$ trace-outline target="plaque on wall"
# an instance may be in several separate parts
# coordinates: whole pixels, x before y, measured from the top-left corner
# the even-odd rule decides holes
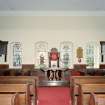
[[[72,51],[73,46],[72,42],[66,41],[65,42],[61,42],[60,45],[60,67],[64,68],[68,68],[72,67],[72,63],[73,55],[72,56],[73,49]]]
[[[78,62],[81,63],[81,58],[83,58],[83,48],[82,47],[78,47],[76,53],[77,51],[77,54]]]

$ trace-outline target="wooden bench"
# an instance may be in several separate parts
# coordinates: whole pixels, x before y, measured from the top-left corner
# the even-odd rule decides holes
[[[88,83],[86,84],[91,83],[95,83],[93,84],[99,83],[103,83],[101,84],[105,83],[105,76],[72,76],[70,79],[70,86],[72,89],[71,93],[72,97],[71,95],[72,100],[72,104],[75,105],[76,101],[77,103],[77,98],[79,94],[78,91],[78,85],[76,84],[84,84]]]
[[[37,101],[37,79],[38,81],[37,77],[33,76],[0,76],[0,85],[1,83],[5,84],[3,83],[8,84],[29,84],[30,92],[30,94],[31,102],[36,105]]]
[[[79,86],[79,95],[77,101],[77,105],[88,105],[89,103],[89,98],[91,93],[94,92],[96,94],[105,94],[105,84],[78,84]]]
[[[29,89],[29,84],[0,84],[0,95],[1,93],[5,94],[9,94],[9,93],[11,94],[14,93],[12,94],[17,93],[19,94],[19,105],[31,105],[29,94],[30,94]]]
[[[19,105],[19,99],[18,94],[0,94],[0,105]]]
[[[93,79],[101,79],[99,78],[104,79],[105,79],[105,76],[73,76],[70,78],[70,82],[71,86],[77,83],[77,84],[80,83],[84,83],[89,81],[89,82]],[[97,80],[96,83],[100,81],[101,80]]]
[[[89,101],[89,105],[105,105],[105,94],[99,94],[91,93]]]

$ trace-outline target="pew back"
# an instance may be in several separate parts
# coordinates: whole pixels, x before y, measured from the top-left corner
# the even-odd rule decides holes
[[[105,94],[99,94],[91,93],[89,101],[89,105],[105,105]]]
[[[94,92],[95,94],[105,94],[105,84],[78,84],[79,85],[79,98],[78,98],[78,105],[88,105],[89,102],[89,98],[91,93]],[[87,97],[87,98],[86,97]],[[86,98],[86,99],[85,99]]]
[[[0,94],[0,105],[19,105],[19,99],[18,94]]]
[[[0,76],[0,84],[29,84],[30,91],[30,95],[32,100],[32,103],[36,104],[37,100],[37,82],[38,84],[37,80],[38,82],[38,78],[34,76]]]
[[[70,78],[70,82],[71,86],[75,84],[88,83],[90,83],[94,81],[94,83],[98,83],[102,81],[100,81],[101,78],[103,83],[105,80],[105,76],[73,76]],[[96,81],[94,80],[92,79],[96,79]]]
[[[10,94],[17,93],[19,94],[19,105],[30,105],[31,103],[30,104],[29,90],[29,85],[27,84],[0,84],[0,93],[8,94],[12,93]]]
[[[105,82],[105,76],[72,76],[70,81],[72,90],[72,101],[73,99],[72,104],[74,105],[77,99],[79,94],[78,91],[78,85],[76,84],[90,84],[88,83],[96,84],[100,83],[104,84]]]

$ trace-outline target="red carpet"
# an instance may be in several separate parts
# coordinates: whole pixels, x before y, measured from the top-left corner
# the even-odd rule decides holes
[[[38,105],[71,105],[70,102],[71,104],[70,97],[70,88],[66,87],[39,87],[38,90]]]

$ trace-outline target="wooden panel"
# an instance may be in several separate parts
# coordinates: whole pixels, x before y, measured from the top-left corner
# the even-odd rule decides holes
[[[29,84],[30,92],[30,97],[31,95],[30,99],[32,96],[32,98],[34,102],[32,103],[36,103],[37,99],[37,82],[38,78],[34,76],[0,76],[0,84],[5,84],[3,83],[8,84]]]
[[[22,64],[22,75],[28,76],[26,75],[32,75],[29,73],[32,73],[30,72],[34,70],[34,64]]]
[[[34,64],[22,64],[22,70],[34,70]]]
[[[105,94],[99,94],[91,93],[89,101],[89,105],[105,105]]]
[[[89,105],[85,103],[89,103],[89,98],[86,99],[86,101],[84,97],[87,95],[89,95],[93,92],[97,94],[103,94],[104,93],[105,95],[105,84],[83,84],[79,85],[79,95],[78,99],[79,101],[78,105]]]
[[[105,76],[72,76],[70,79],[70,83],[72,90],[72,94],[71,92],[73,103],[74,105],[75,97],[79,95],[79,92],[78,89],[79,91],[78,87],[79,89],[78,84],[87,84],[85,83],[90,84],[88,83],[96,84],[97,82],[97,84],[101,83],[104,84],[105,82]]]
[[[80,70],[85,69],[86,69],[86,64],[74,64],[74,69],[79,70],[77,69],[82,69]]]
[[[27,84],[0,84],[0,93],[19,93],[19,97],[20,104],[21,105],[30,105],[31,103],[30,104],[29,91],[29,85]],[[23,98],[20,97],[21,95],[25,97]],[[24,99],[25,99],[25,100],[24,101]],[[21,102],[22,102],[22,103],[21,104]],[[24,103],[25,104],[23,104],[23,103]]]
[[[101,69],[105,69],[105,64],[100,64],[99,68]]]
[[[9,69],[9,64],[0,64],[0,69]]]
[[[21,105],[19,103],[19,99],[18,94],[0,94],[0,105]]]

